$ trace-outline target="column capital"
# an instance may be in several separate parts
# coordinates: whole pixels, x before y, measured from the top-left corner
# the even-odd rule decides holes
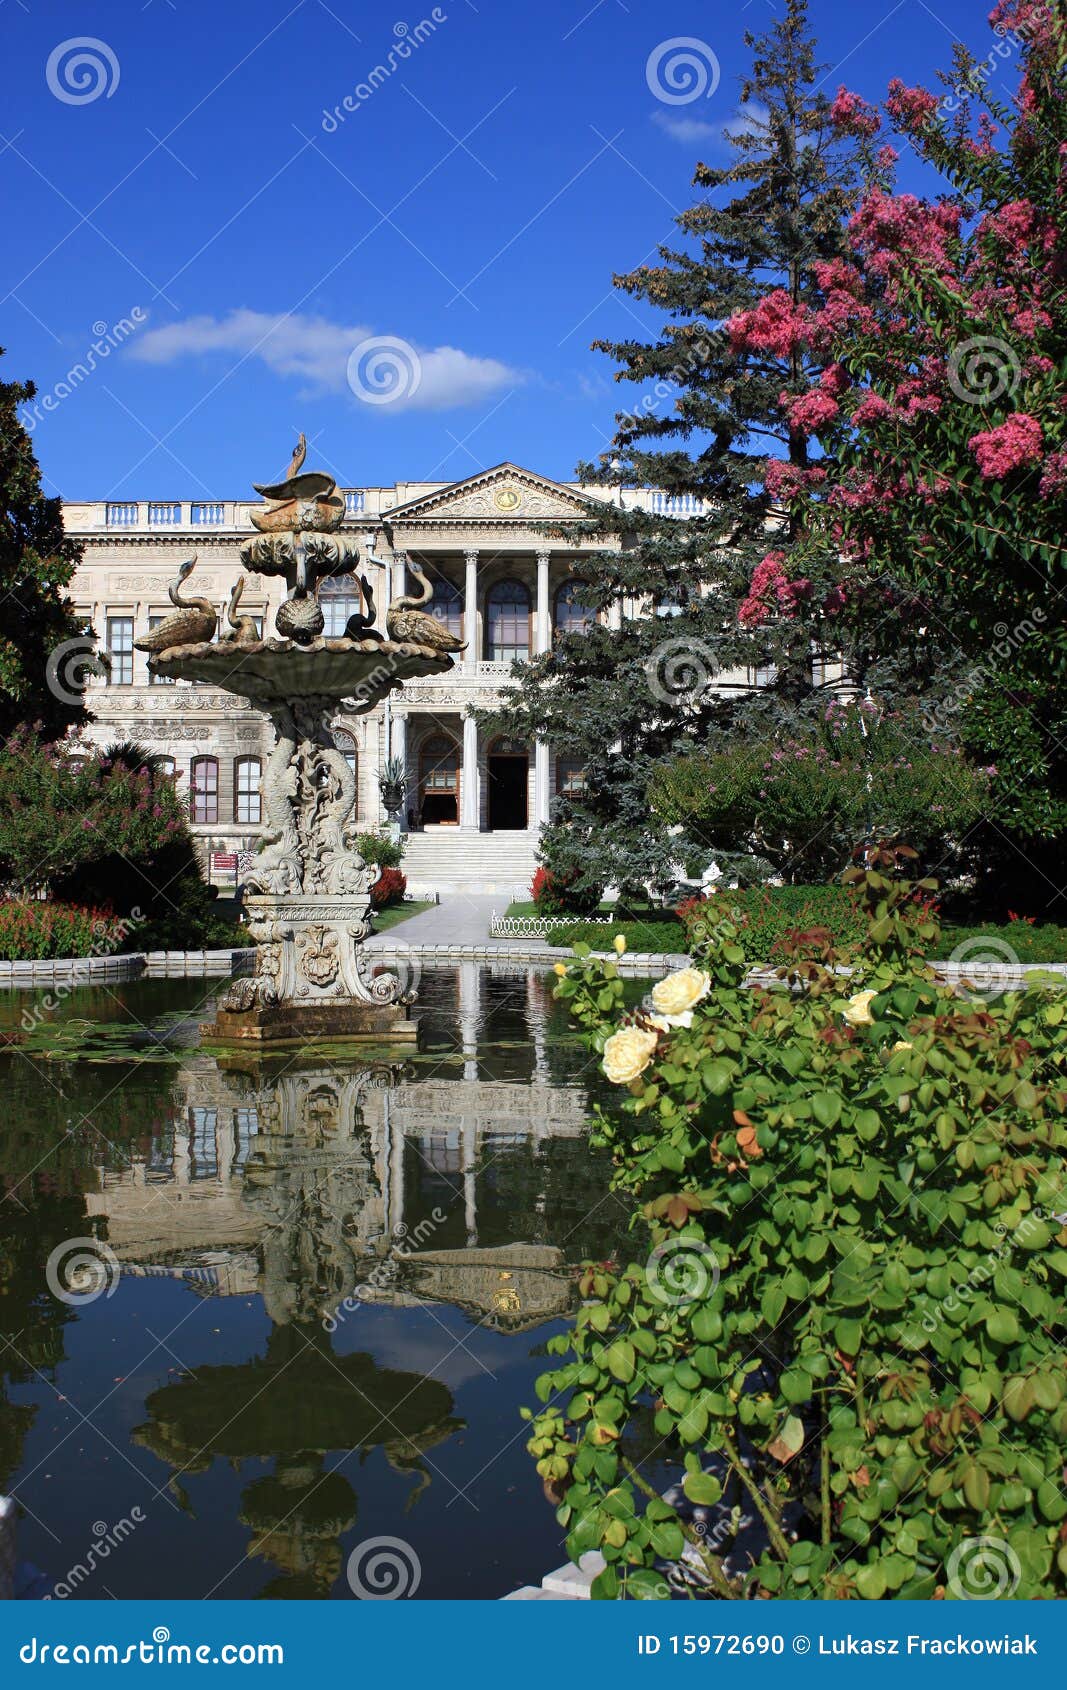
[[[541,547],[537,549],[535,555],[538,564],[544,566],[549,564],[553,554],[550,548]]]
[[[463,554],[465,562],[468,566],[476,564],[479,557],[480,548],[476,547],[465,547]]]

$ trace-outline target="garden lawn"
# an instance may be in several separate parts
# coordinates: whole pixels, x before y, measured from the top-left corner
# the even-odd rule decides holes
[[[382,933],[433,906],[429,901],[412,900],[388,906],[373,913],[373,933]]]

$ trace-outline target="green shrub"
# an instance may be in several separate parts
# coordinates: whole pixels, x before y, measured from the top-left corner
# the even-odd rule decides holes
[[[535,872],[531,887],[531,898],[539,915],[554,916],[572,914],[577,916],[593,914],[599,906],[603,893],[602,886],[583,886],[578,872],[558,873],[540,865]]]
[[[915,714],[895,713],[873,717],[867,700],[855,705],[831,704],[823,719],[804,736],[733,739],[721,750],[691,752],[655,769],[649,788],[649,804],[660,821],[683,828],[684,838],[700,844],[705,861],[717,852],[754,854],[766,860],[781,877],[796,881],[827,881],[844,869],[857,842],[870,838],[907,838],[926,861],[949,862],[959,855],[953,842],[965,837],[987,808],[994,771],[976,767],[954,748],[933,742]]]
[[[1067,1433],[1064,1279],[1067,1275],[1064,1048],[1067,1002],[1061,994],[1006,994],[984,1003],[937,986],[920,958],[937,942],[936,922],[897,871],[902,854],[880,852],[854,882],[869,925],[860,944],[783,969],[782,990],[742,989],[749,960],[742,935],[722,909],[693,967],[654,986],[651,1005],[625,1013],[617,967],[580,958],[556,985],[616,1084],[618,1100],[597,1116],[595,1139],[615,1154],[615,1186],[635,1199],[648,1257],[625,1267],[590,1265],[579,1285],[584,1302],[571,1331],[548,1342],[559,1363],[539,1379],[530,1450],[556,1496],[571,1558],[598,1547],[608,1563],[592,1587],[595,1598],[667,1595],[657,1562],[677,1560],[688,1538],[701,1571],[699,1592],[710,1597],[871,1598],[1010,1594],[1062,1598],[1067,1594],[1063,1449]],[[711,1542],[659,1496],[663,1462],[676,1463],[690,1504],[727,1505]],[[761,1516],[766,1543],[748,1572],[726,1571],[736,1519],[745,1512]],[[637,1463],[648,1418],[658,1439],[654,1485]],[[846,988],[833,968],[852,967]]]
[[[366,863],[375,865],[381,868],[397,868],[401,864],[406,846],[406,837],[402,834],[395,840],[385,835],[369,832],[357,836],[354,842],[355,848]]]

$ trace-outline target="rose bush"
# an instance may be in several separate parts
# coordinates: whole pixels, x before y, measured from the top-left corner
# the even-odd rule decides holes
[[[599,1548],[608,1563],[593,1585],[594,1598],[660,1598],[684,1550],[690,1592],[722,1600],[758,1596],[854,1598],[1067,1595],[1067,1501],[1061,1485],[1067,1424],[1064,1281],[1066,1273],[1064,997],[1037,991],[982,998],[938,986],[920,959],[937,938],[926,884],[901,879],[905,852],[881,850],[852,879],[869,924],[861,945],[783,968],[777,989],[747,989],[744,939],[725,914],[692,968],[658,986],[661,1004],[690,1006],[692,1024],[662,1027],[654,1005],[627,1010],[616,966],[580,956],[556,984],[621,1094],[596,1117],[595,1138],[615,1152],[614,1187],[633,1196],[647,1259],[586,1268],[574,1328],[548,1343],[558,1362],[539,1379],[529,1448],[557,1504],[571,1558]],[[762,1547],[736,1549],[745,1515],[758,1519]],[[715,1529],[696,1530],[692,1509],[712,1510]],[[677,1506],[660,1494],[675,1477]]]

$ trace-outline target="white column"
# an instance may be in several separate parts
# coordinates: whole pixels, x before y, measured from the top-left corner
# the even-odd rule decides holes
[[[472,715],[463,717],[463,733],[461,779],[461,826],[464,830],[476,832],[480,830],[480,795],[478,761],[478,738],[477,721]]]
[[[473,961],[459,964],[459,1001],[461,1046],[464,1060],[463,1075],[464,1081],[472,1082],[478,1080],[478,1064],[477,1060],[480,1001],[481,966]]]
[[[546,741],[538,739],[535,744],[534,787],[534,820],[538,827],[547,824],[549,817],[549,749]]]
[[[372,581],[371,585],[377,589],[377,598],[376,605],[378,626],[383,635],[387,634],[386,621],[388,608],[394,596],[394,565],[392,559],[386,558],[382,560],[382,566],[377,581]]]
[[[405,594],[407,589],[406,577],[407,557],[405,553],[399,552],[394,555],[392,574],[392,580],[391,597],[399,597]]]
[[[391,743],[388,753],[389,757],[400,760],[406,784],[408,771],[407,762],[407,713],[394,709],[392,716]],[[414,807],[411,801],[412,796],[405,783],[405,795],[400,818],[400,826],[402,833],[407,831],[407,810]]]
[[[217,1176],[220,1184],[225,1185],[231,1180],[236,1148],[236,1137],[232,1111],[228,1113],[224,1121],[220,1115],[217,1119],[215,1138],[216,1146]]]
[[[389,1095],[387,1091],[383,1093],[383,1123],[384,1153],[388,1157],[389,1173],[389,1200],[386,1220],[391,1237],[397,1236],[404,1222],[404,1138],[401,1121],[393,1122],[391,1115]]]
[[[463,625],[466,650],[462,661],[475,662],[481,657],[481,647],[477,601],[477,563],[479,554],[477,549],[469,549],[464,552],[465,568],[465,577],[463,611]]]
[[[551,631],[549,589],[549,567],[551,554],[547,551],[539,551],[536,555],[536,600],[534,648],[537,655],[549,650],[551,643]]]
[[[463,1118],[462,1133],[462,1166],[467,1247],[477,1246],[477,1212],[476,1189],[477,1134],[478,1120],[472,1115]]]
[[[620,631],[622,623],[622,603],[621,598],[617,597],[610,602],[607,615],[608,627],[613,631]]]

